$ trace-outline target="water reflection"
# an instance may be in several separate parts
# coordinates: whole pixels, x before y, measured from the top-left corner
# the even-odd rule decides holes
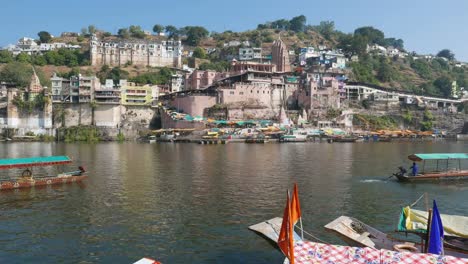
[[[247,226],[281,214],[284,204],[285,192],[296,181],[299,185],[305,228],[332,242],[341,242],[323,231],[322,226],[340,215],[355,216],[383,230],[394,230],[400,207],[415,200],[424,192],[429,192],[432,197],[438,199],[441,212],[466,214],[468,207],[464,200],[468,192],[466,183],[420,184],[401,184],[394,181],[384,181],[398,165],[407,164],[406,155],[418,152],[464,152],[466,144],[453,142],[419,143],[326,144],[275,144],[255,145],[237,144],[219,145],[108,143],[96,144],[18,143],[0,145],[1,158],[46,155],[68,155],[88,169],[91,177],[81,186],[76,184],[23,191],[1,192],[0,197],[0,263],[14,258],[21,262],[105,263],[110,262],[129,263],[143,256],[150,256],[168,263],[280,263],[283,256],[263,239],[247,230]]]

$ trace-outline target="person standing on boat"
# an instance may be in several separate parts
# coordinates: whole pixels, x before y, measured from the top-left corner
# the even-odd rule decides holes
[[[415,161],[414,163],[413,161],[413,165],[409,168],[412,169],[412,176],[416,176],[418,173],[418,166]]]

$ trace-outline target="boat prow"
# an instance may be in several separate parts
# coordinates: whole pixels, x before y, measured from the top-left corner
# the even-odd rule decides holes
[[[282,218],[280,217],[276,217],[269,220],[264,221],[254,225],[249,226],[248,229],[253,231],[267,239],[270,242],[274,243],[276,247],[276,244],[278,240],[282,222]],[[294,231],[294,241],[298,241],[302,240],[300,236],[296,233]]]

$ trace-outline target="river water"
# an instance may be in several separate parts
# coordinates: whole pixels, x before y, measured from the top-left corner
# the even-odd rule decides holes
[[[257,145],[241,144],[213,145],[179,144],[100,143],[95,144],[33,143],[16,143],[0,144],[0,158],[53,155],[68,155],[88,169],[90,177],[83,183],[37,189],[0,192],[0,263],[131,263],[145,256],[160,260],[164,263],[282,263],[283,255],[263,238],[248,230],[247,226],[281,215],[285,201],[286,189],[298,183],[305,229],[329,242],[344,244],[323,230],[323,225],[342,215],[353,216],[383,231],[391,231],[395,229],[401,207],[414,201],[425,192],[437,200],[441,213],[468,215],[468,183],[401,184],[393,180],[384,181],[400,165],[410,166],[406,156],[412,153],[455,152],[466,152],[468,144],[448,141],[430,142],[368,143],[302,143]]]

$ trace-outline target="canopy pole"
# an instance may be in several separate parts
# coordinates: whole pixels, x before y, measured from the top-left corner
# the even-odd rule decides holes
[[[436,165],[437,163],[436,170],[438,173],[439,161],[440,160],[437,160]]]
[[[425,160],[423,160],[423,166],[422,173],[426,172],[425,171]]]

